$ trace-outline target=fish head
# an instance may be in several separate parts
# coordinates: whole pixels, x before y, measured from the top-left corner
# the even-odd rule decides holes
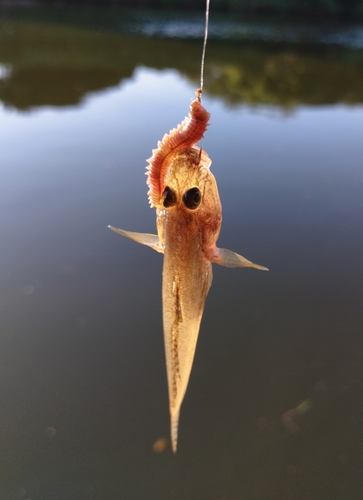
[[[157,223],[159,238],[163,243],[165,239],[164,232],[166,223],[169,228],[171,220],[175,221],[178,233],[183,228],[184,234],[188,234],[190,239],[194,240],[198,232],[201,249],[214,245],[219,236],[222,219],[222,210],[216,180],[210,170],[211,160],[206,152],[197,146],[179,151],[171,163],[164,179],[164,189],[162,195],[162,207],[157,209]],[[165,222],[167,217],[169,223]]]

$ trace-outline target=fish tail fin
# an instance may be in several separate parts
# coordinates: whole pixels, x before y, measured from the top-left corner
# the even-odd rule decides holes
[[[176,412],[178,413],[172,414],[171,415],[171,445],[173,453],[176,453],[177,449],[178,429],[179,417],[180,411]]]

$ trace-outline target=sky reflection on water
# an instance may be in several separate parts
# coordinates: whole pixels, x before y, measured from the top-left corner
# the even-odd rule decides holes
[[[144,167],[157,141],[186,115],[195,87],[176,71],[140,68],[118,87],[85,95],[80,105],[60,108],[42,107],[25,113],[2,107],[0,111],[1,142],[0,169],[1,310],[2,444],[1,457],[3,474],[0,489],[3,499],[18,498],[21,492],[31,499],[219,499],[307,499],[338,498],[360,499],[363,376],[362,303],[363,198],[362,194],[363,106],[297,106],[291,111],[271,106],[226,106],[221,98],[204,96],[204,105],[212,114],[211,125],[202,144],[213,161],[212,168],[219,186],[224,216],[220,244],[270,268],[270,273],[214,268],[214,282],[207,301],[193,373],[181,415],[178,456],[172,457],[169,448],[157,455],[152,444],[169,436],[168,409],[161,320],[161,256],[109,232],[108,224],[136,231],[154,232],[156,214],[148,208]],[[285,426],[282,417],[304,400],[309,411],[297,420],[298,434]]]

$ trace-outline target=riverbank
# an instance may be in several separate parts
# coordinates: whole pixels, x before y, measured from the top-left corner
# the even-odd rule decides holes
[[[270,17],[289,19],[312,19],[324,22],[328,19],[351,20],[363,19],[363,0],[244,0],[213,0],[211,8],[213,12],[240,12],[251,18]],[[23,6],[42,4],[53,4],[61,8],[73,5],[89,5],[104,6],[109,5],[128,8],[167,9],[181,9],[191,11],[200,11],[205,9],[205,0],[65,0],[61,1],[37,0],[0,0],[0,6],[16,5]]]

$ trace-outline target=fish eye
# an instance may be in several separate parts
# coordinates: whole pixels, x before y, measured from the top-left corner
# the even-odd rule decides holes
[[[194,187],[185,192],[183,196],[183,201],[186,207],[192,210],[196,209],[199,205],[201,201],[201,194],[200,190],[196,187]]]
[[[166,208],[170,207],[176,204],[177,200],[176,194],[174,190],[173,190],[167,186],[164,190],[163,195],[163,206]]]

